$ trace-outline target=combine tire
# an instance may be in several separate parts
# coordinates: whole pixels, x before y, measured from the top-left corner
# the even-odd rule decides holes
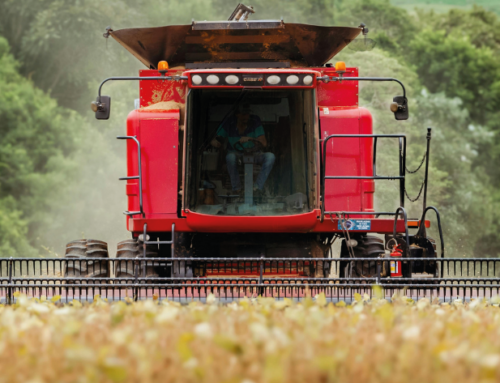
[[[315,265],[310,268],[305,268],[306,274],[307,276],[317,278],[324,278],[329,276],[331,266],[330,262],[318,261]],[[315,258],[328,258],[328,252],[330,248],[330,244],[326,244],[326,245],[321,242],[312,239],[311,244],[311,249],[312,261]]]
[[[343,264],[340,270],[340,278],[372,278],[377,276],[377,266],[376,261],[355,261],[356,258],[377,258],[385,253],[384,246],[384,240],[374,236],[368,235],[360,235],[362,236],[350,237],[356,240],[359,243],[352,249],[354,254],[353,262]],[[351,258],[345,239],[343,240],[341,248],[341,258]]]
[[[110,277],[109,261],[92,261],[91,258],[108,258],[108,248],[106,242],[89,239],[82,239],[69,242],[66,246],[64,272],[64,277],[101,278]]]
[[[143,247],[142,242],[134,239],[118,242],[115,266],[114,270],[116,278],[134,278],[136,277],[141,278],[145,277],[150,278],[158,278],[159,276],[157,271],[158,265],[154,265],[153,262],[146,262],[142,261],[136,264],[136,259],[143,260]],[[146,250],[146,258],[154,258],[158,257],[158,250],[153,246],[148,246]]]

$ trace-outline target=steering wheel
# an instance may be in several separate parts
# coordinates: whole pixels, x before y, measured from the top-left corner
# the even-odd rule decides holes
[[[234,144],[234,149],[241,153],[247,154],[251,154],[255,152],[261,151],[264,147],[264,145],[259,141],[255,139],[250,139],[249,141],[254,143],[254,146],[251,148],[244,148],[241,142],[239,141]]]

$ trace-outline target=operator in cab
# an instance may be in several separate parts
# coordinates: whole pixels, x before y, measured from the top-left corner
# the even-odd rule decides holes
[[[235,113],[224,122],[218,129],[215,138],[211,141],[211,145],[217,148],[221,148],[221,144],[217,139],[217,137],[227,138],[228,142],[228,152],[226,156],[227,167],[231,182],[233,193],[239,194],[242,188],[237,166],[238,159],[242,157],[244,149],[250,149],[255,148],[254,157],[254,163],[263,165],[261,170],[253,186],[254,193],[262,193],[266,181],[273,167],[275,160],[275,155],[270,152],[264,152],[261,150],[268,146],[261,120],[258,116],[253,114],[249,104],[243,104],[238,107]]]

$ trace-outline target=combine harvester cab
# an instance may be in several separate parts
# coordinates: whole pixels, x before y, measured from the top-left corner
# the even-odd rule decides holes
[[[422,215],[416,219],[408,219],[405,208],[406,142],[405,134],[374,134],[371,113],[358,105],[359,81],[389,81],[401,84],[401,94],[395,96],[389,107],[398,121],[408,119],[409,108],[404,86],[398,79],[359,77],[357,68],[348,68],[342,61],[333,66],[327,62],[357,38],[368,46],[367,27],[325,27],[285,23],[281,20],[247,20],[253,9],[240,4],[228,21],[194,22],[190,25],[114,30],[108,28],[104,37],[112,37],[148,67],[136,77],[111,77],[102,82],[92,107],[97,119],[109,119],[111,98],[102,94],[102,88],[108,81],[139,81],[139,108],[128,114],[126,134],[117,138],[127,141],[127,175],[119,179],[124,182],[129,204],[124,216],[132,237],[119,243],[115,258],[109,258],[106,242],[91,240],[72,241],[67,245],[65,258],[27,263],[11,261],[4,292],[9,300],[17,289],[36,295],[61,293],[66,299],[86,299],[98,293],[111,299],[159,297],[185,301],[204,298],[214,292],[222,301],[257,296],[300,298],[321,293],[331,300],[350,299],[355,292],[370,292],[372,284],[381,286],[387,297],[404,288],[409,296],[467,297],[486,296],[498,292],[497,280],[487,285],[480,277],[495,276],[497,260],[444,258],[444,245],[438,210],[426,204],[431,132],[428,128]],[[374,211],[375,181],[394,180],[399,184],[399,196],[392,211]],[[393,140],[399,173],[381,176],[376,173],[378,143],[382,140]],[[435,241],[426,235],[428,210],[436,213],[441,247],[438,255]],[[341,240],[340,254],[333,254],[332,243]],[[24,269],[31,279],[16,277]],[[39,275],[51,275],[49,279],[40,279]]]

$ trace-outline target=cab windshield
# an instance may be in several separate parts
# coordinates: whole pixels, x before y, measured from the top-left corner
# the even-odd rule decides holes
[[[234,216],[269,216],[298,214],[311,211],[314,205],[315,166],[314,123],[314,94],[312,90],[238,90],[198,89],[191,91],[188,100],[186,178],[186,195],[185,206],[192,211],[203,214]]]

